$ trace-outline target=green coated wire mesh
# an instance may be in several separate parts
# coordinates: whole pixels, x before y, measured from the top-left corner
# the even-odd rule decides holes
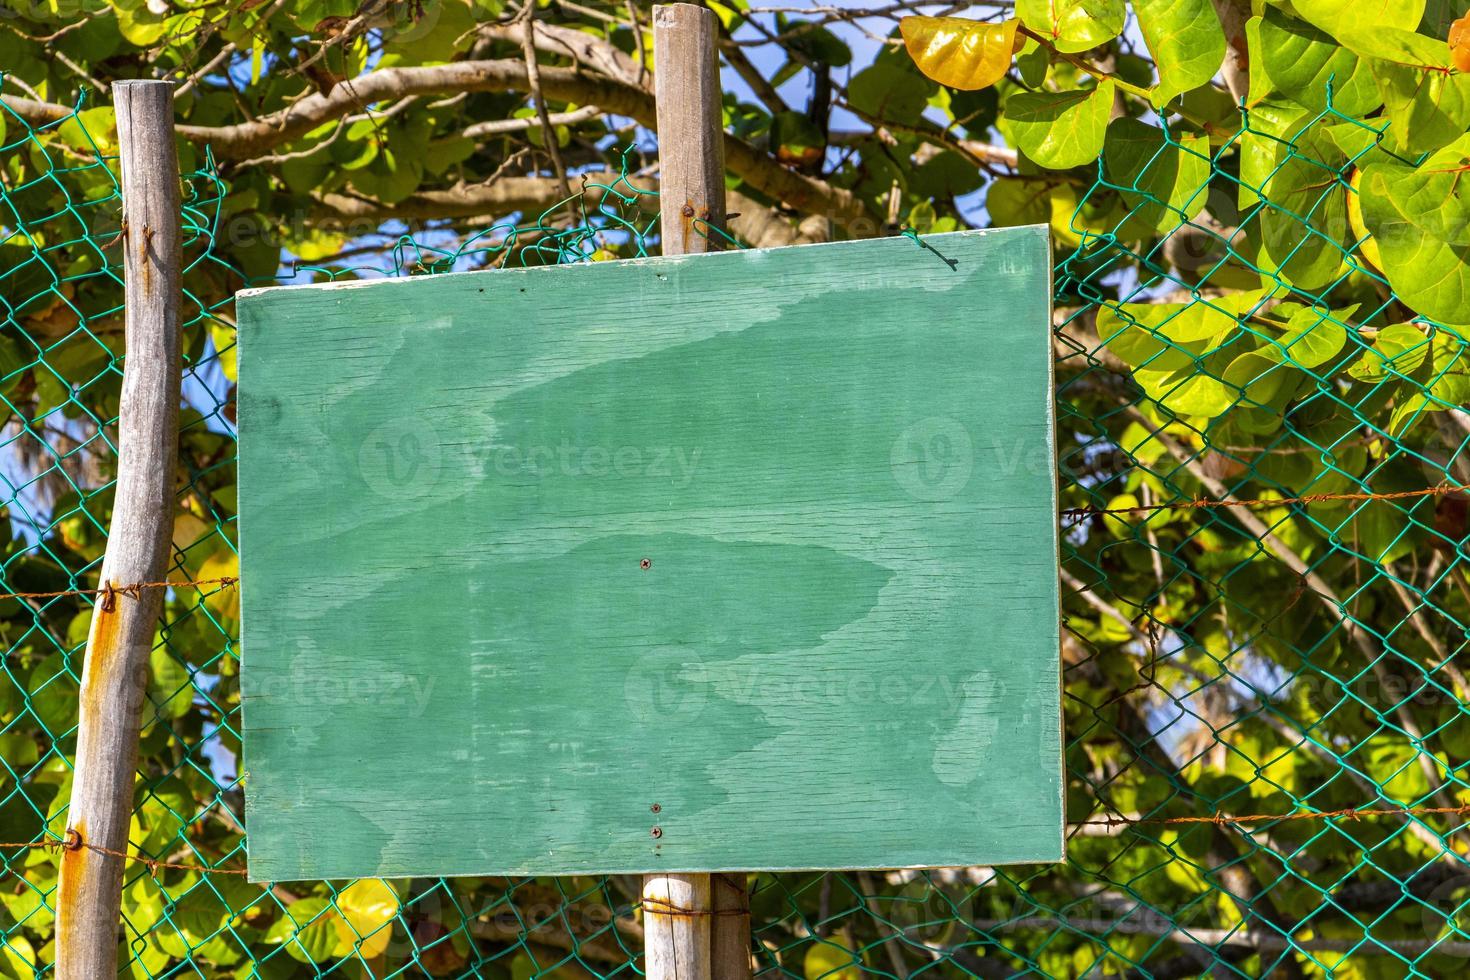
[[[1057,241],[1055,346],[1062,500],[1069,859],[1059,866],[749,875],[756,972],[815,980],[917,976],[1444,976],[1462,972],[1469,952],[1469,685],[1455,662],[1467,643],[1466,495],[1444,489],[1470,483],[1466,338],[1452,326],[1417,319],[1396,325],[1395,297],[1373,262],[1373,242],[1328,226],[1320,196],[1348,186],[1355,161],[1383,151],[1377,133],[1331,111],[1315,123],[1352,127],[1347,162],[1320,154],[1305,132],[1244,114],[1237,132],[1212,145],[1165,134],[1136,180],[1075,187],[1037,178],[1022,184],[1021,218],[1051,221]],[[642,969],[638,881],[623,878],[393,880],[252,885],[244,881],[236,597],[232,588],[179,585],[169,591],[151,669],[124,899],[126,969],[135,977],[635,977]],[[122,347],[118,191],[105,118],[84,110],[36,130],[10,115],[0,145],[0,400],[0,470],[10,531],[0,561],[0,589],[13,594],[95,589],[110,510]],[[57,870],[75,737],[79,671],[93,596],[73,594],[0,598],[5,660],[0,676],[0,976],[51,974]],[[220,243],[242,230],[220,220],[230,189],[205,160],[186,178],[186,401],[172,579],[181,583],[235,574],[232,293],[262,280],[222,259]],[[464,233],[435,227],[309,259],[276,277],[285,282],[643,256],[656,239],[656,202],[629,155],[616,182],[591,185],[536,219]],[[1332,309],[1322,297],[1349,280],[1363,301]],[[1192,219],[1205,197],[1214,223]]]

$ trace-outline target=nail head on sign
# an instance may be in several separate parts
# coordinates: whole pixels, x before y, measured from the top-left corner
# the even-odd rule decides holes
[[[639,565],[642,570],[647,570],[651,568],[651,559],[645,557],[640,560]]]
[[[656,839],[661,838],[663,832],[660,827],[655,826],[651,829],[650,833],[652,837]]]

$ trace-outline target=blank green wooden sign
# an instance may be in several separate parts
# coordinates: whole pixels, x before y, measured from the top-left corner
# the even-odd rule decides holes
[[[936,866],[1056,861],[1063,851],[1056,514],[1051,395],[1049,248],[1044,227],[908,238],[647,260],[253,291],[240,295],[240,502],[246,792],[250,874],[256,879]]]

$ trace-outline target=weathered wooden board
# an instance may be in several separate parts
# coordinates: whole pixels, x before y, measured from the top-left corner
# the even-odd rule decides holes
[[[933,236],[932,251],[898,239],[603,264],[254,291],[240,294],[240,445],[245,755],[250,871],[254,879],[935,866],[1059,860],[1063,846],[1056,520],[1050,373],[1049,252],[1044,227]]]

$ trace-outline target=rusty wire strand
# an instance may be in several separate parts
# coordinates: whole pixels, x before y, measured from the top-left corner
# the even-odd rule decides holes
[[[41,599],[83,595],[103,596],[105,600],[117,594],[134,596],[142,590],[156,588],[197,587],[211,585],[219,585],[223,588],[234,587],[239,581],[238,577],[227,576],[215,578],[174,581],[160,581],[119,584],[109,583],[97,588],[60,590],[36,592],[16,592],[0,593],[0,600],[16,598],[27,599]]]

